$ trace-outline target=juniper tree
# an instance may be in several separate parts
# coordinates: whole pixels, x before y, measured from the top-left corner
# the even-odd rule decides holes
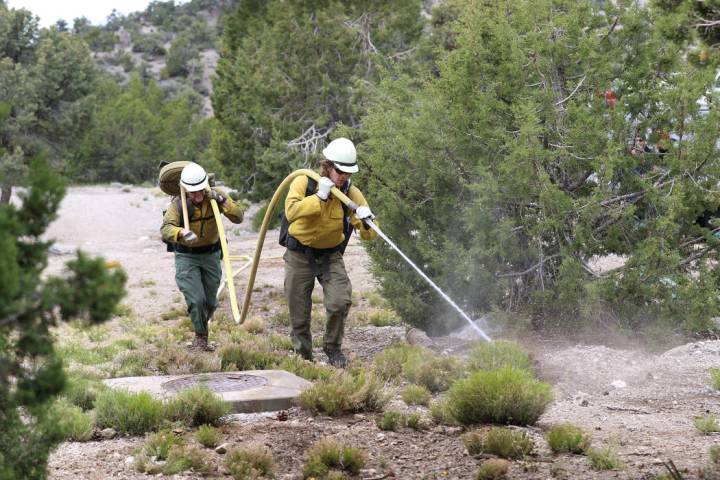
[[[700,44],[695,35],[676,35],[671,19],[677,12],[639,7],[631,2],[580,2],[564,0],[455,2],[457,20],[449,31],[452,44],[439,54],[438,71],[425,74],[422,88],[414,89],[418,79],[400,75],[387,78],[363,125],[359,156],[367,161],[363,182],[384,230],[442,286],[473,314],[499,309],[525,312],[538,319],[573,321],[603,313],[607,319],[638,328],[648,317],[668,320],[694,330],[707,328],[709,318],[718,313],[717,289],[720,276],[715,266],[720,242],[697,218],[719,207],[717,146],[720,111],[701,112],[698,101],[710,87],[718,64],[717,54],[698,64],[686,53]],[[368,246],[385,295],[407,321],[429,329],[442,330],[456,325],[457,319],[431,289],[380,241]],[[590,267],[592,257],[618,253],[628,259],[621,268],[602,273]],[[638,135],[647,139],[654,152],[631,155],[631,141]]]
[[[47,458],[50,451],[60,440],[57,424],[49,408],[51,401],[63,388],[65,379],[62,363],[54,350],[50,329],[60,322],[79,317],[91,324],[102,322],[110,317],[123,293],[123,286],[126,278],[124,272],[107,270],[103,259],[90,257],[80,252],[67,265],[67,274],[61,277],[43,277],[51,242],[43,239],[44,232],[53,219],[64,193],[63,183],[44,159],[37,159],[30,165],[28,190],[21,194],[21,206],[0,205],[0,479],[45,479]]]
[[[217,77],[213,85],[212,103],[217,121],[213,136],[213,152],[237,187],[255,199],[268,198],[282,178],[293,169],[309,165],[338,124],[357,126],[364,111],[367,87],[374,82],[379,65],[402,58],[404,53],[412,48],[422,28],[419,0],[404,0],[389,3],[375,0],[353,1],[318,1],[288,2],[275,0],[267,2],[241,2],[234,13],[226,18]]]

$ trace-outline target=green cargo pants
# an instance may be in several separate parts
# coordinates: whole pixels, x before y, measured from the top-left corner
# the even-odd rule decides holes
[[[208,322],[217,307],[217,293],[221,279],[221,255],[219,251],[204,253],[175,253],[176,282],[185,299],[193,327],[196,333],[207,336],[208,331]]]
[[[315,282],[316,274],[319,270],[318,280],[323,288],[324,304],[326,311],[326,327],[324,337],[324,345],[326,349],[340,349],[343,340],[345,320],[348,314],[351,303],[352,287],[344,265],[342,254],[338,252],[322,255],[313,260],[305,253],[288,250],[284,253],[285,275],[284,287],[288,304],[291,329],[291,337],[295,351],[305,358],[312,358],[311,312],[312,304],[311,297]],[[311,261],[316,261],[316,266],[311,265]]]

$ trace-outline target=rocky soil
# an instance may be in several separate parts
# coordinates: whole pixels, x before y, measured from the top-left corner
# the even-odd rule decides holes
[[[536,442],[534,456],[512,463],[508,478],[527,479],[566,478],[654,478],[665,471],[663,463],[671,459],[687,478],[700,478],[699,469],[708,463],[708,447],[719,443],[716,435],[702,435],[693,427],[692,417],[708,412],[720,416],[719,393],[709,387],[708,368],[720,366],[720,341],[702,341],[682,344],[661,353],[651,353],[628,342],[601,344],[595,339],[574,339],[512,334],[532,352],[541,378],[553,384],[555,399],[536,426],[525,429]],[[457,427],[433,426],[424,431],[382,432],[371,414],[359,414],[332,419],[294,408],[282,415],[274,413],[232,416],[222,430],[227,443],[233,446],[249,443],[265,444],[277,462],[277,479],[302,479],[303,452],[318,440],[329,435],[367,451],[366,466],[357,479],[473,479],[482,460],[467,455]],[[59,219],[49,228],[48,237],[57,240],[47,272],[57,274],[76,248],[119,262],[128,274],[128,295],[125,301],[140,318],[157,316],[178,304],[172,255],[165,252],[158,230],[167,198],[147,188],[112,186],[71,188],[61,207]],[[132,450],[143,443],[142,437],[127,437],[81,443],[65,442],[51,456],[49,471],[51,479],[147,478],[133,469]],[[577,455],[551,455],[542,432],[557,422],[572,422],[592,433],[594,446],[613,445],[624,463],[623,469],[601,472],[592,471],[588,457]],[[271,304],[283,287],[282,248],[276,245],[276,232],[269,234],[255,285],[261,287],[254,304],[281,308]],[[349,329],[345,346],[353,356],[365,359],[406,336],[405,327],[361,327]],[[345,260],[356,292],[375,289],[361,245],[353,240]],[[245,221],[241,226],[226,224],[233,254],[253,255],[256,238]],[[468,336],[431,339],[437,350],[461,354],[467,349]],[[228,478],[221,456],[214,453],[218,467],[217,478]],[[236,279],[241,302],[247,276],[242,272]],[[392,404],[405,410],[411,410],[397,397]],[[511,333],[495,332],[495,338],[510,338]],[[190,472],[175,478],[202,478]],[[426,408],[417,410],[427,418]]]

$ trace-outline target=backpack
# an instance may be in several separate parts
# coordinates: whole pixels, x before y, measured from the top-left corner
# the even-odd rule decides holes
[[[344,239],[342,243],[335,248],[343,255],[347,246],[354,227],[352,225],[349,220],[349,210],[347,206],[341,203],[343,211],[343,229]],[[280,233],[278,243],[282,246],[288,248],[289,229],[289,222],[286,218],[283,207],[283,211],[279,214],[280,220]],[[308,181],[305,194],[306,197],[315,194],[317,183],[313,178],[308,177]],[[350,182],[349,179],[341,189],[342,192],[347,195],[350,189]]]

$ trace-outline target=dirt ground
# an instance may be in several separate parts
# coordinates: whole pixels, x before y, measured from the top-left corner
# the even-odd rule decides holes
[[[708,368],[720,366],[720,341],[704,341],[682,344],[661,353],[651,353],[626,341],[621,345],[601,344],[591,339],[582,341],[524,335],[517,339],[531,351],[542,378],[553,385],[555,399],[535,427],[525,429],[535,441],[535,454],[525,460],[512,462],[508,479],[654,478],[665,471],[662,463],[671,459],[687,479],[700,478],[699,469],[708,463],[708,448],[718,443],[719,436],[699,434],[691,419],[706,412],[720,416],[719,393],[709,387]],[[383,432],[376,426],[373,415],[361,414],[332,419],[294,408],[281,418],[276,415],[237,415],[222,428],[225,440],[232,446],[253,442],[268,446],[277,464],[277,479],[302,479],[303,452],[321,437],[332,436],[365,450],[368,458],[358,479],[473,479],[482,460],[469,456],[463,447],[460,428],[435,425],[424,431]],[[119,262],[128,274],[128,295],[125,301],[141,319],[156,316],[179,304],[174,278],[173,257],[159,240],[159,226],[168,198],[148,188],[118,186],[72,187],[61,207],[59,219],[50,227],[47,236],[56,240],[47,273],[58,273],[76,248]],[[131,452],[144,441],[137,436],[82,443],[65,442],[52,454],[49,466],[50,479],[147,478],[133,469]],[[542,432],[557,422],[572,422],[592,433],[593,446],[613,445],[624,463],[623,469],[600,472],[592,471],[588,457],[577,455],[551,455]],[[367,359],[384,347],[405,337],[404,327],[369,327],[348,330],[345,346],[353,355]],[[277,245],[277,232],[269,232],[255,286],[281,292],[283,280],[282,248]],[[353,239],[345,258],[355,291],[369,291],[375,288],[362,247]],[[250,214],[242,225],[225,224],[233,255],[253,255],[257,237],[249,228]],[[464,335],[434,340],[441,351],[462,352],[468,345]],[[242,302],[247,274],[237,276],[238,295]],[[229,478],[219,458],[217,478]],[[174,478],[201,478],[188,472]],[[494,330],[496,339],[510,336]],[[427,409],[418,409],[426,417]],[[255,301],[269,301],[265,296]]]

